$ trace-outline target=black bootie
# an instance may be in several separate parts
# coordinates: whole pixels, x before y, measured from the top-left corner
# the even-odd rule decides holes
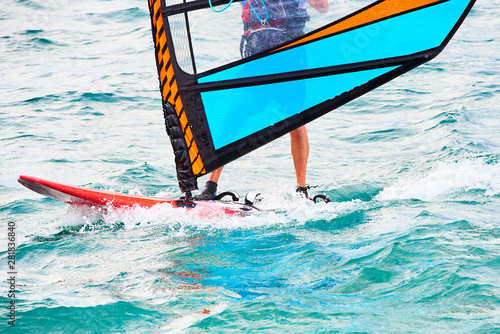
[[[217,188],[217,183],[216,183],[212,181],[207,181],[204,188],[200,194],[194,196],[193,198],[196,200],[214,200],[216,196]]]

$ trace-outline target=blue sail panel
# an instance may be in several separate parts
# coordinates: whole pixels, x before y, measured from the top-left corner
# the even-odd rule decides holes
[[[288,118],[314,106],[350,90],[392,70],[397,67],[385,68],[300,80],[248,87],[201,93],[203,103],[214,145],[216,150]]]

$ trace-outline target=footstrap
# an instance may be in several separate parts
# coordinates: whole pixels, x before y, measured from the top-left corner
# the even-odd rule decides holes
[[[214,200],[220,200],[225,197],[227,196],[231,196],[232,200],[232,201],[236,202],[239,201],[239,195],[236,193],[228,191],[221,193],[214,198]]]

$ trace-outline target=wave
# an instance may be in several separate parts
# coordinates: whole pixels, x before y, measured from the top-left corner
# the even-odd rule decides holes
[[[381,200],[417,199],[426,201],[431,200],[452,194],[468,192],[476,190],[482,191],[486,197],[495,196],[500,194],[500,165],[487,163],[480,159],[465,159],[453,162],[438,162],[426,173],[403,178],[397,181],[394,185],[387,187],[376,196],[376,199]]]

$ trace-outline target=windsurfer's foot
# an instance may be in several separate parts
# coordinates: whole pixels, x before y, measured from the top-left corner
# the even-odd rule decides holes
[[[307,187],[303,187],[297,186],[296,189],[296,194],[301,198],[309,199],[308,198],[308,191]]]
[[[207,181],[204,188],[200,194],[194,196],[193,199],[196,200],[214,200],[216,196],[217,188],[217,183],[216,183],[212,181]]]

